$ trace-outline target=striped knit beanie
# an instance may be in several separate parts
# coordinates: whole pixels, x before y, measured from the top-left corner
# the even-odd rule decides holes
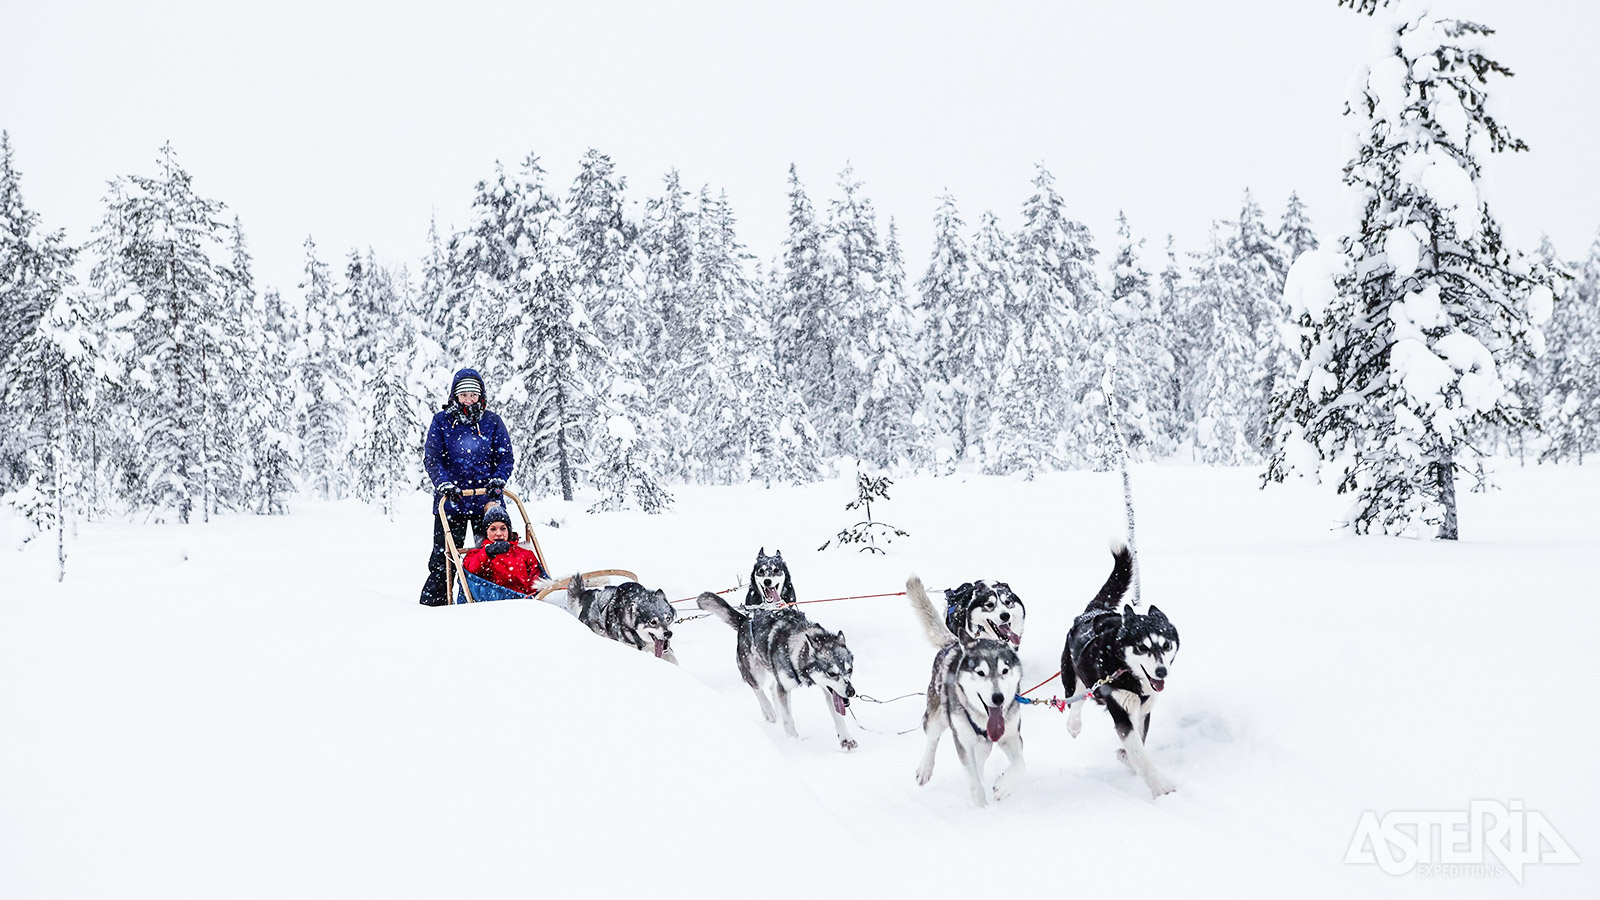
[[[492,522],[501,522],[510,527],[511,521],[509,514],[502,504],[491,504],[487,507],[482,519],[482,523],[485,530]]]
[[[458,395],[464,392],[470,392],[482,395],[483,390],[481,381],[477,378],[471,376],[460,379],[456,384],[454,390],[454,394]]]

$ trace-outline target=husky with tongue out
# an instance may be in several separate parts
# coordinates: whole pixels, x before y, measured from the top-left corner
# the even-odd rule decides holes
[[[845,714],[851,697],[856,694],[852,685],[853,657],[841,632],[831,632],[811,621],[796,608],[735,608],[713,593],[703,593],[696,599],[699,607],[734,628],[737,632],[736,661],[744,681],[755,693],[766,721],[777,722],[781,713],[783,727],[789,737],[799,737],[790,707],[790,694],[798,688],[815,685],[823,690],[841,749],[852,750],[859,746],[846,727]]]
[[[1117,757],[1140,776],[1155,798],[1175,789],[1157,772],[1149,759],[1146,746],[1152,708],[1163,689],[1179,647],[1179,633],[1161,610],[1153,605],[1143,614],[1124,600],[1133,581],[1132,551],[1119,539],[1112,541],[1113,568],[1104,585],[1070,628],[1062,654],[1062,680],[1068,696],[1077,692],[1080,682],[1086,690],[1092,688],[1095,701],[1107,709],[1123,746],[1117,750]],[[1072,705],[1067,722],[1068,732],[1075,738],[1081,729],[1081,710],[1085,704]]]
[[[1025,626],[1026,610],[1021,599],[1003,582],[981,580],[943,591],[947,609],[941,622],[922,583],[917,576],[913,575],[907,580],[907,596],[930,641],[939,648],[954,640],[994,639],[1019,647]]]
[[[744,603],[746,607],[768,605],[788,605],[796,602],[796,593],[788,566],[784,561],[779,549],[769,556],[762,547],[759,551],[751,572],[749,585]]]
[[[585,587],[581,574],[572,577],[567,590],[569,610],[595,633],[678,664],[669,642],[672,636],[671,626],[677,617],[663,590],[650,591],[638,583],[630,581],[614,586]]]
[[[993,747],[998,744],[1010,762],[991,790],[996,800],[1005,799],[1025,770],[1017,696],[1021,686],[1022,669],[1019,658],[1009,643],[986,639],[952,641],[939,650],[934,660],[922,725],[928,741],[916,775],[918,785],[925,785],[932,776],[936,753],[946,730],[950,731],[959,758],[968,775],[972,800],[977,806],[985,806],[989,794],[983,783],[983,768]]]

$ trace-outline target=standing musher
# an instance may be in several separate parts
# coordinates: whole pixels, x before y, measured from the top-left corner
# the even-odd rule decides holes
[[[433,507],[433,550],[428,563],[429,573],[418,602],[430,606],[447,605],[447,563],[443,529],[437,512],[441,497],[456,546],[464,546],[468,523],[472,525],[475,543],[482,540],[486,532],[482,519],[488,504],[503,504],[502,492],[513,469],[514,458],[509,433],[500,417],[487,409],[483,380],[477,371],[467,367],[457,372],[452,380],[450,397],[443,409],[434,416],[427,435],[424,450],[424,466],[435,487]],[[479,488],[483,493],[463,494]]]

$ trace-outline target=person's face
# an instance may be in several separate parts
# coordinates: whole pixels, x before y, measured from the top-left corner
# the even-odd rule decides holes
[[[470,391],[460,391],[456,396],[458,403],[464,407],[474,405],[478,402],[480,395],[478,392]]]
[[[499,521],[488,524],[486,531],[487,536],[490,541],[508,540],[509,536],[509,528],[507,524]]]

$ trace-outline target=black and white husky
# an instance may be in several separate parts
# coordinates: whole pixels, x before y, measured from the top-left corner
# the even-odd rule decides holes
[[[789,570],[781,555],[781,549],[769,556],[762,547],[759,551],[751,572],[750,582],[744,603],[745,607],[767,604],[793,604],[797,598]]]
[[[950,732],[960,760],[968,775],[973,804],[985,806],[988,795],[982,779],[984,766],[993,747],[998,744],[1010,761],[1006,769],[998,778],[991,792],[997,801],[1007,796],[1025,770],[1018,701],[1022,672],[1020,661],[1010,644],[988,639],[952,640],[941,648],[934,660],[922,725],[928,742],[916,774],[917,784],[926,785],[933,772],[936,754],[945,730]]]
[[[581,575],[573,575],[567,590],[568,609],[595,633],[677,664],[676,657],[670,646],[671,626],[677,617],[663,590],[650,591],[638,583],[630,581],[619,585],[585,588]]]
[[[1026,610],[1022,600],[1003,582],[977,580],[943,592],[947,606],[943,620],[938,616],[920,579],[914,575],[907,580],[907,596],[930,641],[938,648],[957,638],[965,640],[989,638],[1019,646],[1025,626]]]
[[[1132,582],[1132,556],[1125,544],[1117,540],[1112,547],[1114,562],[1110,576],[1082,614],[1072,623],[1062,655],[1062,679],[1068,695],[1076,693],[1078,683],[1094,688],[1094,700],[1107,708],[1123,745],[1116,754],[1142,778],[1154,797],[1175,790],[1155,769],[1146,751],[1151,712],[1157,695],[1163,690],[1179,645],[1179,633],[1160,609],[1152,605],[1144,615],[1122,602]],[[1066,726],[1074,738],[1080,733],[1082,704],[1072,706]]]
[[[812,622],[797,609],[735,608],[709,591],[697,597],[698,606],[737,630],[736,660],[743,679],[755,693],[766,721],[778,722],[778,710],[787,736],[798,737],[790,705],[790,694],[798,688],[815,685],[823,689],[841,749],[851,750],[859,746],[848,730],[844,714],[855,692],[851,682],[853,659],[842,632],[831,632]],[[766,692],[769,685],[774,696],[770,701]]]

